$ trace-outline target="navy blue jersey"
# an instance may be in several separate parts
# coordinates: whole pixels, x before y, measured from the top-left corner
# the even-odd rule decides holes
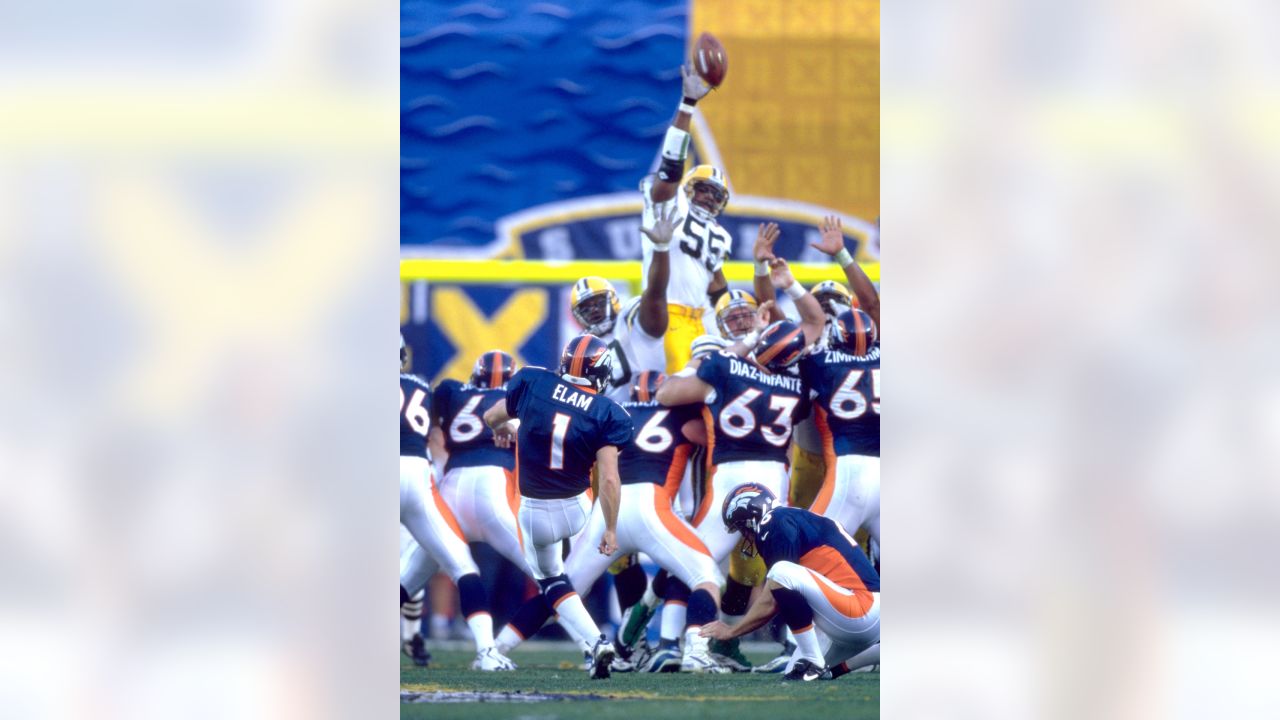
[[[800,508],[775,507],[762,522],[755,546],[767,566],[784,561],[793,562],[820,574],[841,587],[857,594],[866,593],[866,607],[870,606],[869,592],[880,592],[880,579],[869,560],[843,528],[835,521]]]
[[[622,448],[630,442],[632,435],[632,422],[627,412],[606,397],[569,383],[543,368],[525,367],[516,373],[508,383],[507,406],[509,414],[519,419],[517,469],[521,494],[533,498],[566,498],[580,494],[590,487],[590,473],[598,449],[610,445]]]
[[[445,472],[460,467],[499,466],[509,470],[515,470],[514,448],[499,448],[494,445],[492,431],[484,424],[482,417],[489,408],[506,397],[506,388],[483,388],[446,378],[435,388],[432,403],[432,417],[444,435],[445,446],[449,453],[445,468]]]
[[[824,444],[824,450],[832,451],[836,456],[849,455],[880,456],[880,347],[877,343],[866,356],[855,356],[839,350],[829,349],[804,358],[801,362],[802,377],[815,395],[817,409],[815,421]]]
[[[400,378],[400,456],[428,457],[426,438],[430,429],[430,417],[431,391],[427,383],[416,375],[401,373]]]
[[[712,465],[743,460],[788,462],[788,446],[794,424],[809,415],[810,405],[808,393],[800,377],[789,373],[771,374],[760,369],[752,363],[726,352],[717,352],[708,356],[697,369],[697,377],[716,390],[707,405],[711,415],[708,430],[711,435]]]
[[[693,447],[680,430],[687,421],[701,418],[700,407],[692,405],[665,408],[655,401],[644,402],[629,401],[620,404],[630,415],[635,429],[634,438],[621,452],[619,458],[619,472],[622,485],[647,482],[663,486],[666,491],[674,495],[683,479],[684,469]]]

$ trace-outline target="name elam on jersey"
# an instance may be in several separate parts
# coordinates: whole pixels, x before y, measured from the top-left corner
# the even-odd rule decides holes
[[[560,402],[577,407],[583,410],[587,410],[595,399],[592,395],[580,391],[570,390],[567,386],[561,385],[557,385],[553,391],[552,398]]]
[[[729,370],[731,374],[752,379],[767,385],[783,388],[798,393],[802,393],[802,382],[800,378],[795,376],[770,374],[760,371],[757,367],[726,352],[722,352],[729,360]]]

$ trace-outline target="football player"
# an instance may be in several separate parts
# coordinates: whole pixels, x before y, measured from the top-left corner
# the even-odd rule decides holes
[[[786,320],[776,321],[760,332],[744,360],[725,350],[690,362],[689,368],[668,380],[659,391],[657,400],[665,406],[704,404],[713,473],[693,523],[717,562],[724,562],[738,539],[708,515],[736,487],[753,481],[770,487],[778,497],[786,497],[788,448],[794,423],[809,414],[809,394],[794,367],[805,349],[819,338],[823,325],[822,312],[816,300],[792,276],[784,259],[771,261],[771,282],[791,295],[802,318],[799,324]],[[722,600],[721,611],[729,623],[744,612],[749,593],[746,583],[730,583]],[[749,669],[735,646],[712,648],[717,661],[739,670]],[[741,342],[734,349],[746,349]]]
[[[517,473],[520,495],[519,524],[525,559],[542,592],[540,596],[591,655],[591,678],[608,679],[610,665],[616,654],[613,644],[601,634],[564,572],[560,542],[581,531],[590,512],[591,469],[594,463],[599,471],[599,502],[605,525],[597,551],[610,556],[617,550],[617,524],[620,492],[617,460],[618,450],[632,440],[632,422],[626,411],[603,395],[613,371],[608,346],[596,336],[585,334],[572,338],[563,351],[558,374],[542,368],[526,367],[515,374],[509,382],[507,396],[484,412],[484,423],[494,430],[496,444],[506,447],[517,438]]]
[[[401,336],[400,415],[400,520],[419,545],[401,565],[401,606],[422,590],[438,565],[448,574],[458,588],[463,612],[474,638],[478,654],[471,669],[485,671],[514,670],[514,664],[495,649],[487,595],[456,519],[441,497],[427,453],[426,439],[431,425],[429,411],[431,390],[425,381],[415,375],[404,372],[407,361],[407,352]]]
[[[673,239],[674,247],[670,257],[670,282],[667,290],[669,321],[665,336],[666,373],[671,373],[682,368],[688,360],[692,341],[706,332],[703,318],[709,305],[713,306],[727,289],[727,282],[721,268],[731,249],[732,239],[728,231],[719,225],[718,218],[729,201],[729,189],[723,170],[710,165],[698,165],[685,173],[685,161],[690,138],[689,129],[694,106],[712,89],[688,64],[682,68],[683,97],[671,126],[666,132],[657,173],[642,180],[640,187],[644,202],[645,225],[651,226],[660,214],[673,202],[678,228]],[[646,271],[659,251],[650,243],[642,243],[643,264]]]
[[[644,289],[640,296],[632,298],[623,306],[612,284],[599,276],[582,277],[573,284],[570,297],[571,313],[585,331],[606,342],[613,356],[611,360],[612,373],[606,395],[617,403],[627,401],[634,374],[646,369],[660,369],[665,367],[663,338],[668,326],[667,292],[669,273],[669,249],[677,223],[675,207],[668,207],[657,213],[650,224],[641,228],[652,250],[652,260],[646,268]]]
[[[801,371],[816,402],[815,421],[822,439],[826,471],[821,488],[811,507],[812,512],[834,519],[852,532],[865,528],[877,553],[880,541],[879,503],[880,486],[880,351],[876,325],[868,313],[856,308],[843,310],[834,320],[831,346],[801,360]]]
[[[660,407],[654,396],[665,377],[658,371],[642,371],[632,389],[632,400],[622,404],[637,429],[631,442],[621,449],[618,459],[622,500],[618,518],[617,547],[609,557],[596,552],[607,528],[602,505],[597,503],[582,535],[575,539],[564,569],[572,586],[585,593],[613,561],[629,553],[643,552],[665,570],[693,590],[688,596],[688,626],[664,635],[660,651],[674,658],[674,669],[699,673],[728,672],[709,656],[707,640],[696,631],[715,618],[722,577],[709,552],[688,523],[674,514],[671,501],[682,479],[693,441],[706,442],[701,411],[691,405],[672,408]],[[520,614],[531,624],[525,630],[534,632],[548,616]],[[682,659],[678,647],[682,631],[686,641]],[[503,651],[510,650],[502,640]]]
[[[759,483],[737,487],[724,500],[720,519],[730,532],[740,533],[768,567],[765,586],[741,622],[733,627],[717,621],[704,626],[701,634],[724,641],[751,632],[779,613],[795,635],[797,648],[784,679],[807,682],[821,678],[832,668],[831,678],[865,665],[879,662],[880,577],[843,527],[834,521],[799,508],[777,507],[774,492]]]
[[[444,379],[433,393],[432,416],[436,423],[431,432],[448,452],[440,491],[447,506],[454,512],[467,542],[485,542],[527,574],[530,573],[520,545],[517,515],[519,495],[516,487],[514,449],[495,446],[492,432],[481,420],[483,413],[506,396],[506,385],[514,371],[514,357],[500,350],[490,350],[477,359],[467,385],[452,379]]]

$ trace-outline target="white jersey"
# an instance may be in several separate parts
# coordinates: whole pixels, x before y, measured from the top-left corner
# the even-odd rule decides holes
[[[666,363],[663,337],[651,337],[640,324],[639,317],[641,297],[636,295],[624,304],[611,332],[600,337],[607,343],[614,354],[611,384],[605,395],[619,404],[630,399],[630,389],[633,378],[644,370],[665,370]]]
[[[732,242],[730,234],[713,219],[708,223],[702,222],[689,213],[689,201],[682,188],[678,188],[674,200],[658,204],[651,202],[650,191],[653,180],[652,175],[640,184],[644,202],[642,221],[644,227],[653,227],[657,210],[669,209],[671,201],[676,203],[676,217],[679,224],[675,230],[670,249],[670,276],[666,294],[668,302],[695,308],[710,306],[707,290],[713,276],[730,254]],[[642,234],[643,264],[642,278],[646,283],[653,250],[652,242]]]

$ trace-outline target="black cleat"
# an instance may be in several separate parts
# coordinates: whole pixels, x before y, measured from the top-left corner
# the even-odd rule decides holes
[[[795,664],[790,672],[786,673],[783,677],[783,681],[791,681],[808,682],[820,679],[826,670],[825,666],[818,665],[808,659],[800,658]]]
[[[415,665],[423,668],[428,667],[431,656],[425,646],[424,639],[420,633],[415,633],[410,640],[402,644],[402,650],[405,655],[411,658]]]

